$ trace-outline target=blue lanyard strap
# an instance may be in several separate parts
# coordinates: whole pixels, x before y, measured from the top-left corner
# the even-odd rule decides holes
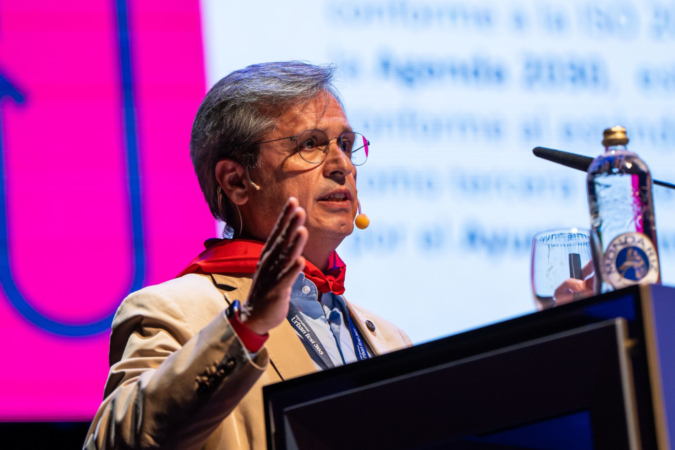
[[[365,345],[356,327],[355,326],[348,308],[347,308],[346,315],[348,320],[350,331],[354,346],[356,356],[358,361],[364,360],[370,358]]]

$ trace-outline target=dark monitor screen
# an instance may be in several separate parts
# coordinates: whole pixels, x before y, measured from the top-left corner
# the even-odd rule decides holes
[[[540,338],[395,377],[386,377],[358,386],[359,371],[355,364],[341,375],[325,378],[329,373],[311,375],[287,392],[267,396],[268,406],[276,412],[270,449],[322,449],[363,448],[420,449],[455,448],[459,449],[520,448],[551,450],[562,448],[597,448],[628,449],[638,435],[634,396],[628,383],[631,373],[626,357],[627,326],[625,319],[613,319]],[[401,352],[400,364],[405,364],[405,354]]]

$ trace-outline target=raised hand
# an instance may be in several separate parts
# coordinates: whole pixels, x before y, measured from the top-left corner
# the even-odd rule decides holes
[[[261,335],[281,324],[286,318],[289,308],[290,296],[293,284],[305,265],[305,259],[301,255],[307,241],[308,232],[304,225],[306,218],[306,212],[300,207],[297,199],[291,197],[284,207],[264,247],[255,273],[247,302],[241,307],[240,320],[252,331]]]

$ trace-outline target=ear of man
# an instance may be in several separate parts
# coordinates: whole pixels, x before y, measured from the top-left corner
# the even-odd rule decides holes
[[[248,202],[249,198],[249,189],[247,185],[248,181],[247,172],[243,165],[231,159],[224,159],[217,162],[215,169],[215,176],[224,194],[228,197],[230,201],[237,205],[242,205]]]

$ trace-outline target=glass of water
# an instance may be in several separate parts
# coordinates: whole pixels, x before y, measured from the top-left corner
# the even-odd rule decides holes
[[[557,287],[570,278],[583,280],[582,268],[591,261],[590,230],[572,228],[542,232],[534,236],[532,246],[531,280],[535,303],[538,310],[546,309],[555,306],[554,294]]]

